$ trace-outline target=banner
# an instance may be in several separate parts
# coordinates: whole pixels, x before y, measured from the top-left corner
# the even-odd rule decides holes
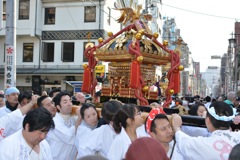
[[[4,81],[5,88],[10,88],[8,87],[16,86],[15,78],[16,76],[16,66],[14,66],[15,62],[14,64],[14,47],[12,46],[6,46],[5,55],[6,56],[5,61],[6,65],[5,66],[5,78],[4,76],[5,83]]]

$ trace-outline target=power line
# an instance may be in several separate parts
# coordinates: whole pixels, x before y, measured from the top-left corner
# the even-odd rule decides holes
[[[101,10],[111,18],[114,20],[117,20],[110,15],[108,14],[110,13],[108,13],[101,8],[102,7],[98,7],[100,6],[96,4],[91,0],[89,1],[95,5],[95,6]]]
[[[227,19],[237,20],[235,21],[240,20],[240,18],[227,17],[215,15],[210,14],[206,13],[198,12],[185,9],[173,6],[166,4],[162,4],[162,5],[172,8],[184,11],[197,14],[208,16],[213,17]]]
[[[65,7],[66,7],[69,14],[76,28],[78,28],[78,27],[73,17],[72,16],[72,15],[69,10],[69,8],[66,3],[64,3]]]

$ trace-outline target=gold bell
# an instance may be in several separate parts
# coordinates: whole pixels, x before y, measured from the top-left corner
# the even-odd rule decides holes
[[[171,88],[169,91],[169,95],[170,93],[172,95],[174,92],[173,88],[172,90]]]
[[[83,64],[83,67],[84,69],[88,67],[88,65],[87,64]]]
[[[149,88],[148,86],[144,86],[142,89],[143,92],[148,92]]]
[[[182,65],[181,64],[178,68],[179,71],[183,71],[184,70],[184,66]]]
[[[138,58],[137,56],[137,61],[141,63],[143,60],[143,56],[139,56]]]
[[[154,38],[157,39],[159,35],[156,31],[153,35]]]
[[[101,43],[103,42],[103,38],[98,38],[98,42]]]
[[[139,40],[142,38],[142,34],[141,33],[137,33],[135,36],[136,39]]]
[[[108,36],[110,37],[114,34],[112,32],[108,32]]]
[[[168,46],[168,41],[166,40],[164,40],[163,43],[164,46]]]

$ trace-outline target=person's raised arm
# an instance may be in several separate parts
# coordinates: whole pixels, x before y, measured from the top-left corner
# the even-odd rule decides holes
[[[37,100],[39,96],[38,95],[34,95],[31,97],[31,101],[27,104],[24,106],[18,109],[22,112],[23,116],[24,115],[30,110],[34,107],[33,106],[37,103]]]

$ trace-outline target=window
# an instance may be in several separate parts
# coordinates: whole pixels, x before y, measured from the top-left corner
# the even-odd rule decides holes
[[[85,9],[84,14],[84,22],[96,22],[96,6],[85,6],[84,11]]]
[[[20,21],[22,19],[29,19],[29,13],[30,1],[28,0],[19,0],[19,17]]]
[[[43,43],[42,58],[43,62],[54,62],[54,43]]]
[[[23,62],[33,62],[33,48],[34,44],[32,43],[24,43],[23,46]]]
[[[3,1],[3,19],[1,20],[6,20],[6,1]]]
[[[66,43],[68,42],[63,42],[62,45],[62,62],[73,62],[74,60],[74,44],[75,43],[71,42]]]
[[[55,24],[55,8],[45,8],[45,24]]]
[[[83,62],[88,62],[88,58],[86,57],[84,53],[86,44],[88,43],[92,43],[95,44],[95,42],[84,42],[83,47]]]

